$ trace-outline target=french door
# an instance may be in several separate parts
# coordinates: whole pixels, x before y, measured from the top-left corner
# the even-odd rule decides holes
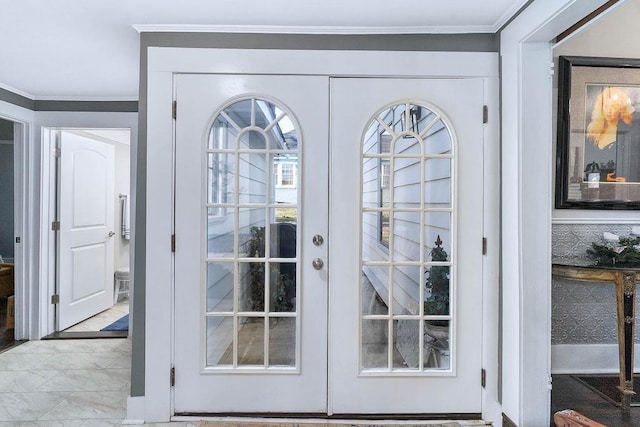
[[[399,79],[336,79],[320,76],[176,75],[175,86],[177,107],[175,154],[175,378],[174,413],[300,413],[371,414],[480,413],[482,262],[479,248],[482,235],[482,79],[435,80]]]
[[[175,226],[177,237],[175,259],[175,412],[322,412],[326,411],[327,369],[327,268],[313,269],[311,259],[327,260],[327,243],[313,244],[313,235],[327,237],[328,222],[327,153],[328,127],[328,79],[322,77],[233,76],[181,75],[176,78],[177,104],[176,137]]]

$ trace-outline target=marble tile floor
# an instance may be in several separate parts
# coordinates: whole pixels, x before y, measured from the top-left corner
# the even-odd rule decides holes
[[[126,400],[130,390],[130,374],[131,340],[122,339],[61,340],[29,341],[0,354],[0,427],[104,427],[122,425],[126,415]],[[200,422],[145,423],[150,427],[196,427]]]
[[[87,340],[54,340],[30,341],[0,353],[0,427],[103,427],[122,425],[126,415],[126,402],[130,387],[130,372],[131,341],[127,339],[91,339]],[[412,421],[368,423],[364,421],[353,422],[324,420],[297,422],[220,420],[210,421],[180,421],[169,423],[153,423],[144,425],[155,427],[265,427],[313,427],[380,426],[391,427],[440,426],[445,427],[486,425],[483,421],[460,422],[426,422],[417,424]]]
[[[106,326],[107,326],[129,313],[129,300],[125,298],[126,299],[121,300],[109,309],[89,318],[84,321],[64,330],[64,332],[92,332],[99,331]]]
[[[0,354],[0,427],[11,426],[84,426],[119,425],[126,415],[126,401],[130,387],[130,363],[131,345],[128,339],[96,339],[92,340],[68,340],[30,341]]]

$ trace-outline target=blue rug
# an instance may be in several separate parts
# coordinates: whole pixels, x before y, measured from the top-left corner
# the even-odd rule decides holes
[[[129,321],[129,315],[127,314],[111,324],[100,330],[102,331],[128,331]]]

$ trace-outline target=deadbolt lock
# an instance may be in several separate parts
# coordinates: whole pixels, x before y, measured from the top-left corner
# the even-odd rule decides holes
[[[315,246],[320,246],[323,244],[324,240],[324,239],[321,235],[317,234],[313,236],[312,241]]]

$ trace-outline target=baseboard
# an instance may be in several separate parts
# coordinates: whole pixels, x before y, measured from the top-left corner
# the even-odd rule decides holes
[[[144,424],[145,410],[145,396],[139,396],[133,397],[129,396],[127,399],[127,413],[126,417],[122,423],[124,425],[140,425]]]
[[[552,345],[551,350],[551,370],[552,374],[572,374],[605,373],[619,373],[619,356],[617,344],[590,344],[576,345],[563,344],[561,345]],[[635,361],[634,372],[640,372],[640,357],[634,357]],[[635,344],[635,353],[640,355],[640,344]]]

